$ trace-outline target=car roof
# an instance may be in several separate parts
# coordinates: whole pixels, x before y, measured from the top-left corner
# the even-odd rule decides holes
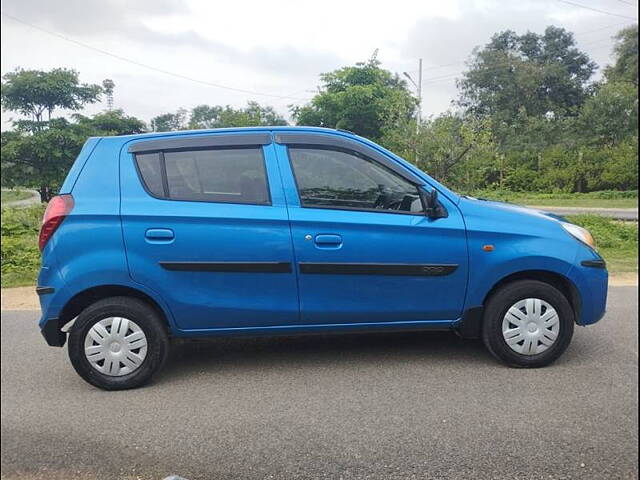
[[[111,136],[101,138],[116,138],[125,141],[153,138],[163,136],[177,136],[212,133],[213,134],[251,132],[303,132],[310,133],[314,132],[318,133],[341,134],[354,137],[358,137],[356,134],[348,130],[319,127],[297,126],[258,126],[254,127],[238,127],[207,129],[171,131],[165,132],[154,132],[126,135],[119,136],[115,137]]]

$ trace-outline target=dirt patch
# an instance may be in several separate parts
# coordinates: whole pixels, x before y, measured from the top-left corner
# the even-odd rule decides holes
[[[1,291],[1,310],[39,310],[40,306],[37,294],[35,292],[35,286],[29,286],[27,287],[3,288]]]
[[[4,288],[1,291],[1,310],[40,310],[40,306],[37,294],[35,292],[35,286],[26,287]],[[610,276],[609,286],[638,286],[638,273],[623,273]]]
[[[622,273],[611,276],[609,280],[609,286],[638,286],[638,273],[630,272],[628,273]]]

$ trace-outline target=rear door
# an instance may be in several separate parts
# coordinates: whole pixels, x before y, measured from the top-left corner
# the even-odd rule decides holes
[[[448,217],[435,220],[425,216],[417,187],[425,182],[385,155],[360,142],[345,137],[316,134],[278,134],[275,139],[288,201],[295,255],[298,266],[301,321],[306,324],[329,324],[405,322],[427,322],[447,324],[460,317],[465,297],[468,265],[465,229],[461,214],[454,204],[441,195],[441,201],[448,211]]]
[[[180,329],[191,331],[298,323],[299,316],[296,277],[292,267],[293,251],[284,197],[270,133],[239,134],[178,136],[134,142],[121,155],[121,212],[127,257],[132,278],[157,292],[168,304]]]

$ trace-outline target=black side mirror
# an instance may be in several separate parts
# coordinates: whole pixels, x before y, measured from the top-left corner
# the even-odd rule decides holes
[[[444,206],[439,202],[438,197],[438,191],[434,188],[428,191],[423,188],[420,189],[423,204],[426,216],[432,219],[444,218],[448,217],[448,213]]]

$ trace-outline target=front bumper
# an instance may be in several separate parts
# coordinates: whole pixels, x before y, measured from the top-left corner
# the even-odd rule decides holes
[[[593,324],[602,319],[606,311],[606,307],[608,291],[608,273],[604,261],[600,258],[586,258],[581,261],[570,270],[568,276],[576,287],[580,295],[581,303],[580,314],[576,320],[577,324],[582,325],[588,325]]]

